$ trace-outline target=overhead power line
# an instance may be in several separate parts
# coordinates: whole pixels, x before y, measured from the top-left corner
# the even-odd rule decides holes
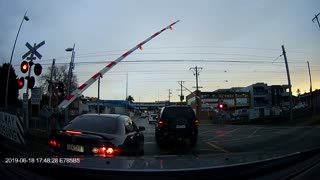
[[[276,63],[277,64],[281,64],[281,62],[275,62],[271,63],[270,61],[266,61],[250,60],[218,60],[220,59],[214,60],[194,59],[187,60],[183,59],[157,59],[153,60],[152,59],[148,60],[137,60],[123,61],[120,63],[160,63],[185,62],[195,62],[214,63],[233,63],[260,64],[272,64]],[[74,64],[106,64],[112,62],[110,61],[77,61],[79,62],[74,62]],[[290,63],[298,63],[305,64],[305,61],[292,60]],[[55,63],[58,65],[65,65],[69,64],[68,62],[65,62],[61,63]],[[52,65],[49,63],[45,63],[41,64],[44,66],[48,65],[46,66]],[[12,66],[21,66],[17,64],[15,65]],[[300,66],[303,67],[305,66]]]

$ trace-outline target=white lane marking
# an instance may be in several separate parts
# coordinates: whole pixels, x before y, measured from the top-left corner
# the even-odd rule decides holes
[[[273,134],[284,135],[289,134],[289,131],[288,130],[284,131],[285,130],[282,130],[278,131],[272,132]]]
[[[228,151],[221,147],[211,142],[208,142],[206,143],[215,149],[222,152],[227,153],[228,153]]]
[[[261,127],[258,128],[254,130],[256,131],[254,131],[247,137],[251,137],[254,136],[255,132],[256,134],[260,129],[264,129]]]
[[[239,128],[236,128],[232,130],[227,132],[220,136],[218,136],[219,138],[224,137],[225,137],[230,134],[240,129],[241,129],[241,127],[237,127]],[[215,137],[210,138],[203,141],[207,141],[211,142],[213,142],[211,141],[216,139],[216,135]]]
[[[259,137],[261,137],[261,135],[254,135],[250,137],[246,136],[242,138],[228,139],[218,140],[218,139],[214,141],[209,141],[212,142],[218,142],[216,143],[229,142],[227,143],[234,141],[240,141],[244,140],[251,139]]]

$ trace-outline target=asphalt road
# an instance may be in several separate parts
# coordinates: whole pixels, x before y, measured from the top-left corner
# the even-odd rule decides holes
[[[163,147],[159,147],[156,142],[154,124],[149,124],[147,118],[134,117],[133,119],[138,126],[143,126],[147,129],[144,132],[145,142],[144,149],[146,157],[168,157],[172,156],[175,157],[179,156],[184,157],[199,157],[217,155],[219,156],[233,154],[267,154],[274,153],[283,155],[315,148],[320,147],[320,126],[278,126],[256,125],[231,125],[201,124],[200,122],[199,129],[198,142],[195,147],[191,147],[189,141],[173,143],[169,143]],[[27,154],[30,156],[44,156],[48,155],[48,145],[43,145],[37,141],[30,141],[28,148],[31,152],[25,150],[23,154]],[[38,139],[36,136],[34,140]]]
[[[289,127],[280,126],[282,127],[259,125],[226,125],[204,124],[199,124],[199,130],[198,143],[195,147],[191,148],[188,141],[170,144],[168,144],[164,147],[159,148],[156,142],[154,132],[155,134],[154,124],[149,124],[147,118],[135,118],[134,120],[138,126],[143,126],[147,129],[144,131],[145,141],[145,156],[151,156],[155,157],[160,156],[196,156],[209,155],[221,153],[268,153],[283,152],[283,154],[288,154],[309,149],[315,148],[320,146],[320,126],[312,126]]]

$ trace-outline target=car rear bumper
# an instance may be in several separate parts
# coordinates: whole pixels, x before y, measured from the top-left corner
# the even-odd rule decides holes
[[[176,140],[190,138],[194,137],[198,135],[198,131],[197,130],[189,131],[163,131],[159,130],[161,131],[156,132],[158,137],[161,139],[172,140]]]

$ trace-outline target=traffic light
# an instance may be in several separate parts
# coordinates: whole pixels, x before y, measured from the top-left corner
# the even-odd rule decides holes
[[[27,61],[23,61],[20,66],[21,72],[24,73],[28,72],[29,67],[29,63]]]
[[[222,110],[226,107],[225,106],[223,103],[219,103],[218,106],[219,109]]]
[[[24,85],[24,78],[22,77],[19,79],[17,79],[17,84],[19,89],[22,89]]]
[[[29,89],[33,89],[33,88],[35,84],[35,79],[32,75],[31,77],[26,77],[28,83],[27,84],[27,85]]]
[[[38,63],[36,65],[35,63],[34,70],[34,74],[38,76],[41,74],[42,70],[42,66]]]

